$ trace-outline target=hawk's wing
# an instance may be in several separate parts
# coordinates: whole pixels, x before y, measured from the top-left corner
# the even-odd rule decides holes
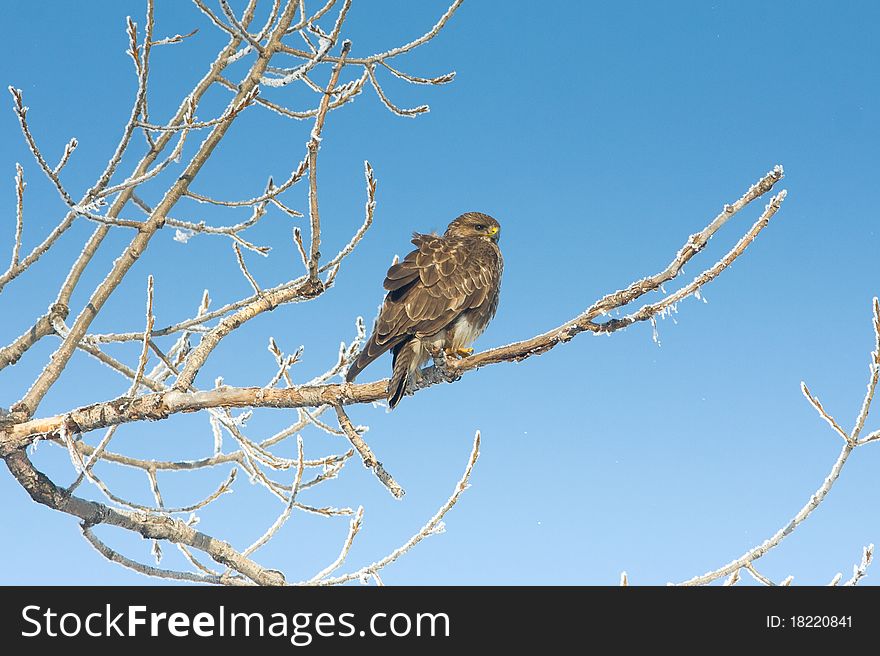
[[[453,323],[463,312],[483,306],[497,290],[500,273],[496,252],[491,246],[475,241],[452,239],[416,233],[412,241],[417,248],[388,270],[384,283],[387,294],[372,334],[357,360],[348,371],[346,378],[350,381],[366,366],[383,353],[409,338],[431,336]]]

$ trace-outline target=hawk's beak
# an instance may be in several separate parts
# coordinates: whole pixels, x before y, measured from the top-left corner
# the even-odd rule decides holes
[[[500,227],[494,226],[490,228],[488,233],[491,238],[497,242],[500,238]]]

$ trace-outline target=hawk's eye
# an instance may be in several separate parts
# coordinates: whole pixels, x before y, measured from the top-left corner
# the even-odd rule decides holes
[[[475,230],[480,231],[484,231],[486,230],[486,226],[482,224],[478,224],[474,226]]]

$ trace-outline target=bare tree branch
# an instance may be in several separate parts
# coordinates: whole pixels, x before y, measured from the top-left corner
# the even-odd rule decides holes
[[[83,519],[87,527],[103,524],[117,526],[141,534],[146,538],[167,540],[188,545],[206,553],[219,563],[240,572],[256,583],[264,585],[274,585],[283,584],[284,578],[279,572],[265,569],[240,554],[227,543],[194,530],[183,522],[169,517],[153,515],[148,513],[116,510],[105,505],[68,495],[34,467],[23,451],[17,451],[4,457],[11,472],[36,502]]]
[[[399,499],[403,497],[405,492],[377,459],[368,445],[340,406],[335,406],[335,408],[341,429],[362,458],[364,466],[373,471],[376,476],[395,498]]]
[[[781,541],[802,524],[825,499],[839,477],[843,467],[854,450],[869,440],[859,440],[858,435],[869,409],[864,405],[859,413],[853,430],[849,435],[829,416],[810,393],[805,384],[802,383],[802,390],[806,398],[819,412],[823,419],[829,423],[844,439],[844,444],[828,475],[820,486],[810,497],[803,507],[785,525],[769,538],[743,555],[719,568],[684,581],[681,585],[704,585],[732,574],[742,568],[746,568],[754,576],[752,563],[779,545]],[[872,354],[872,364],[876,359],[876,355],[880,348],[880,327],[878,327],[878,298],[873,301],[876,349]],[[872,382],[876,371],[872,365],[869,392],[866,402],[869,407],[873,395]],[[866,569],[872,557],[866,549],[862,570]],[[854,584],[863,574],[854,577]]]
[[[477,430],[471,454],[463,475],[450,498],[445,502],[434,516],[423,526],[421,530],[400,547],[384,558],[354,572],[333,578],[326,578],[314,581],[320,585],[334,585],[361,578],[365,575],[374,573],[391,563],[414,547],[426,537],[442,532],[445,528],[442,520],[449,511],[456,503],[462,494],[469,486],[469,480],[474,466],[480,454],[480,432]]]
[[[225,395],[229,389],[218,377],[212,390],[196,389],[194,379],[221,340],[248,320],[283,303],[312,300],[332,286],[341,264],[360,242],[374,219],[376,182],[370,164],[365,162],[367,198],[363,223],[332,259],[321,262],[321,219],[318,208],[317,156],[328,112],[352,101],[371,75],[365,66],[356,79],[340,81],[351,45],[340,37],[351,0],[329,1],[310,15],[300,0],[274,0],[264,26],[256,33],[249,30],[258,3],[250,0],[240,18],[225,0],[220,0],[221,17],[200,0],[195,4],[229,39],[199,83],[182,100],[170,120],[151,120],[147,104],[151,47],[182,42],[197,32],[154,39],[154,0],[147,0],[143,30],[130,17],[125,24],[137,84],[131,111],[118,144],[95,184],[77,202],[58,178],[79,142],[70,139],[58,163],[51,169],[32,134],[21,92],[10,88],[25,141],[69,211],[39,246],[22,258],[24,178],[19,166],[16,178],[17,217],[10,268],[0,276],[0,290],[50,250],[77,217],[100,223],[76,258],[49,311],[15,341],[0,348],[0,369],[15,363],[42,338],[54,334],[61,344],[15,407],[0,412],[1,450],[10,472],[37,502],[83,519],[83,535],[103,557],[145,575],[184,581],[233,585],[285,583],[283,575],[254,563],[248,556],[274,537],[295,509],[329,519],[355,514],[351,508],[311,504],[300,500],[302,493],[337,477],[355,450],[305,460],[301,428],[347,436],[395,495],[403,492],[383,469],[340,407],[341,430],[319,420],[333,404],[322,401],[297,407],[297,420],[269,437],[253,438],[245,425],[253,409],[234,414],[232,405],[204,405],[213,451],[206,457],[184,460],[138,457],[109,451],[110,444],[134,408],[165,395]],[[145,327],[142,332],[87,333],[109,298],[120,290],[133,263],[145,252],[154,235],[165,226],[175,228],[175,239],[184,242],[196,233],[229,237],[240,269],[255,293],[210,311],[206,290],[195,315],[159,329],[155,328],[153,276],[148,277]],[[289,117],[314,119],[304,157],[280,186],[270,180],[260,197],[228,202],[193,193],[190,187],[236,118],[251,105],[262,105]],[[24,435],[29,428],[49,426],[45,419],[31,419],[44,397],[55,386],[77,350],[87,354],[128,380],[128,391],[95,445],[72,413],[64,412],[56,430]],[[308,172],[310,176],[309,205],[310,244],[299,243],[307,274],[264,291],[248,269],[241,248],[267,256],[270,248],[253,244],[242,234],[260,221],[270,203],[290,218],[303,216],[281,197]],[[229,490],[239,470],[285,506],[273,525],[244,552],[193,528],[199,518],[193,513],[220,499]],[[141,563],[108,547],[91,529],[101,523],[139,533],[149,540],[158,563],[164,540],[176,545],[194,571],[178,572]],[[302,349],[286,356],[273,341],[269,344],[278,369],[258,395],[321,387],[344,371],[366,335],[362,319],[358,318],[356,339],[340,346],[338,360],[304,385],[295,384],[290,369],[301,357]],[[90,294],[70,326],[65,323],[74,292],[111,230],[121,228],[137,230],[100,284]],[[232,465],[212,493],[189,505],[170,506],[163,493],[159,470],[172,476],[223,465]],[[34,467],[23,448],[40,438],[66,449],[77,478],[64,490]],[[252,207],[251,217],[227,226],[172,216],[179,200],[186,197],[221,208]],[[137,503],[114,490],[98,473],[97,463],[139,469],[155,504]],[[316,106],[297,112],[259,97],[260,86],[284,87],[297,82],[317,92]],[[162,199],[150,206],[137,191],[160,184],[160,174],[179,162],[191,130],[205,130],[208,134],[180,170],[182,174],[159,194]],[[200,120],[195,115],[202,97],[215,83],[234,92],[231,100],[217,117]],[[299,31],[311,51],[299,66],[281,67],[271,59],[286,49],[281,39]],[[323,579],[342,565],[362,524],[363,509],[358,510],[336,560],[317,574]],[[147,148],[127,177],[116,174],[133,149],[132,135],[142,130]],[[139,341],[137,363],[128,363],[122,352],[104,352],[104,344]],[[225,68],[251,54],[249,72],[235,85],[223,76]],[[97,488],[111,506],[73,496],[84,480]],[[440,84],[451,75],[431,80],[405,74],[377,60],[399,78],[414,84]],[[296,434],[298,458],[281,457],[274,449]],[[141,222],[120,216],[130,200],[147,216]],[[339,10],[332,28],[326,32],[316,21],[338,4]],[[194,552],[202,551],[225,569],[221,573],[201,562]],[[327,86],[318,86],[309,76],[330,69]],[[292,482],[275,480],[278,472],[296,469]],[[176,337],[169,349],[157,341],[171,334]],[[379,585],[379,564],[368,573]],[[202,338],[194,348],[189,341],[196,333]],[[151,371],[148,366],[152,353],[158,361]],[[420,41],[424,44],[439,31],[439,27]],[[192,513],[185,522],[174,515]],[[306,468],[320,468],[306,477]],[[173,388],[165,381],[176,375]],[[341,43],[337,57],[330,54]]]

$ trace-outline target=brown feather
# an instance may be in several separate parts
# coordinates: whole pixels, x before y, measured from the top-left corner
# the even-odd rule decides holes
[[[410,380],[428,355],[428,349],[418,345],[409,347],[413,340],[424,340],[437,346],[448,347],[453,340],[468,343],[481,333],[493,316],[497,307],[503,264],[501,253],[492,237],[496,233],[478,232],[476,225],[499,227],[495,219],[479,213],[465,213],[452,222],[443,236],[414,233],[412,241],[416,248],[388,269],[383,285],[388,292],[370,338],[346,375],[346,380],[351,381],[369,364],[389,349],[394,355],[392,376],[388,389],[389,406],[395,407],[405,393]]]

